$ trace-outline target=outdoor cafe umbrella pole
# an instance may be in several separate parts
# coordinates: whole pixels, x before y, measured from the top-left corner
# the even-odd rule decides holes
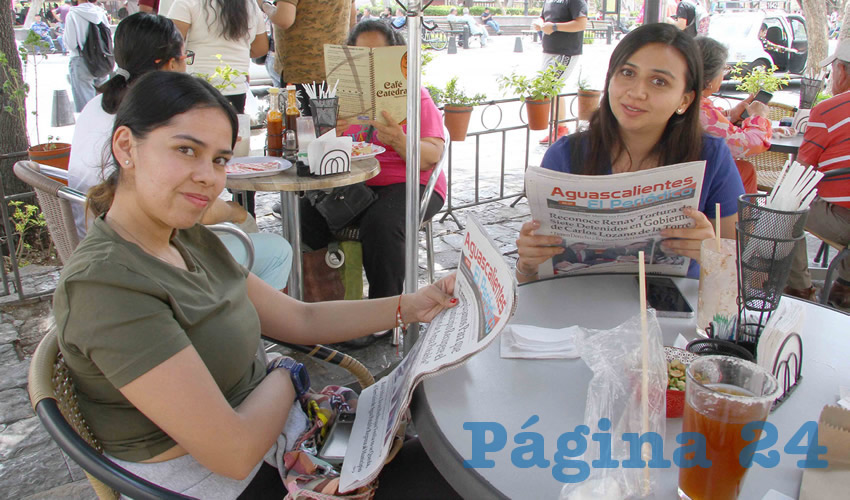
[[[420,57],[421,47],[420,43],[421,19],[421,0],[409,0],[407,11],[408,40],[407,125],[406,191],[405,262],[405,293],[414,293],[418,287],[418,250],[419,212],[420,118],[421,114],[420,83]],[[408,330],[413,334],[403,346],[404,354],[418,338],[418,323],[412,323]]]

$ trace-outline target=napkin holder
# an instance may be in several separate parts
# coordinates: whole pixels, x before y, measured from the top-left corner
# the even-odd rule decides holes
[[[347,136],[340,137],[336,137],[335,129],[333,129],[310,143],[308,149],[308,160],[311,174],[319,176],[351,172],[351,164],[352,138]]]
[[[792,127],[797,130],[798,134],[804,134],[807,128],[809,120],[811,109],[798,109],[796,112],[792,123]]]

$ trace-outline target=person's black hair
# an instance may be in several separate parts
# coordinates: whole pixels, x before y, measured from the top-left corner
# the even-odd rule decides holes
[[[728,55],[728,49],[722,44],[716,40],[705,36],[698,36],[695,40],[700,50],[702,57],[704,78],[703,89],[708,88],[710,82],[723,73],[726,66]]]
[[[117,74],[98,88],[102,95],[102,108],[106,113],[115,114],[130,85],[143,75],[149,72],[158,70],[173,58],[181,57],[183,45],[182,35],[171,20],[160,15],[139,12],[128,16],[118,24],[114,37],[114,54],[116,65],[129,73],[129,77]]]
[[[698,47],[691,36],[672,25],[663,23],[655,23],[638,27],[625,36],[615,48],[609,62],[604,93],[599,108],[591,117],[588,131],[570,136],[570,163],[573,174],[600,175],[606,173],[613,160],[612,153],[621,152],[628,154],[624,147],[618,123],[610,105],[608,88],[611,80],[634,53],[647,45],[657,43],[675,48],[685,58],[686,68],[684,92],[694,92],[694,100],[683,114],[673,114],[669,119],[660,139],[649,153],[659,158],[661,166],[700,159],[702,145],[702,129],[699,122],[699,101],[703,83],[702,64]]]
[[[181,72],[153,71],[142,76],[130,89],[118,109],[115,119],[111,138],[120,127],[128,127],[135,138],[143,139],[154,130],[170,124],[174,117],[195,109],[213,108],[222,110],[230,122],[231,130],[231,148],[235,145],[237,139],[238,125],[237,115],[232,105],[218,90],[205,80]],[[111,205],[120,179],[122,168],[115,168],[106,180],[90,189],[87,198],[87,206],[96,216],[106,213]],[[118,161],[113,152],[110,156],[114,165],[118,165]]]
[[[393,46],[406,45],[406,42],[401,34],[390,25],[380,20],[369,19],[358,23],[352,29],[349,34],[346,44],[352,46],[356,45],[357,38],[363,33],[372,32],[376,32],[381,33],[385,37],[388,46]]]
[[[247,36],[250,32],[248,2],[252,2],[255,0],[205,0],[204,7],[209,26],[212,26],[216,21],[220,21],[220,34],[227,40],[235,41]],[[210,22],[210,10],[212,13],[212,22]]]

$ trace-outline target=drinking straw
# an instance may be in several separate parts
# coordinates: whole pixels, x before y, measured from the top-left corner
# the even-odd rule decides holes
[[[720,253],[721,251],[721,229],[720,222],[721,218],[720,203],[716,203],[715,210],[715,235],[717,252]]]
[[[646,306],[646,276],[644,258],[644,252],[640,251],[638,256],[639,266],[639,288],[641,328],[642,369],[641,390],[642,436],[649,432],[649,415],[648,394],[649,386],[648,371],[649,355],[648,324]],[[644,495],[649,494],[650,482],[648,463],[649,457],[649,443],[644,443],[642,447],[642,457],[645,462],[644,473]]]

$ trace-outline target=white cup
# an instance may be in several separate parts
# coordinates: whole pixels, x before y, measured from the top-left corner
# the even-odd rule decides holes
[[[251,137],[250,120],[250,116],[246,114],[238,114],[238,130],[237,134],[238,138],[237,142],[234,147],[234,156],[239,157],[245,157],[250,155],[250,143]]]

